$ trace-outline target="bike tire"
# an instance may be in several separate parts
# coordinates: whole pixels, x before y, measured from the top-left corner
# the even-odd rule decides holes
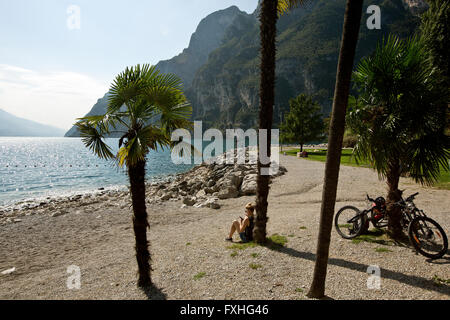
[[[442,227],[438,223],[432,219],[427,217],[420,216],[413,219],[410,223],[408,229],[408,236],[411,243],[417,252],[426,257],[433,259],[439,259],[447,253],[448,247],[448,239],[446,234]],[[436,254],[432,254],[427,252],[422,249],[423,243],[418,240],[417,226],[422,222],[426,222],[434,226],[440,234],[441,238],[443,241],[443,247]],[[440,235],[436,233],[438,236]]]
[[[347,210],[351,210],[355,212],[354,217],[355,217],[360,214],[361,214],[361,211],[357,208],[353,206],[344,206],[336,213],[334,221],[335,226],[336,230],[341,237],[345,239],[352,239],[360,235],[363,231],[363,229],[366,223],[365,218],[364,220],[362,216],[359,220],[358,218],[359,223],[357,223],[356,227],[358,228],[354,229],[356,222],[354,225],[353,223],[353,228],[350,233],[351,234],[347,234],[344,230],[343,226],[340,226],[339,222],[339,218],[343,212]]]

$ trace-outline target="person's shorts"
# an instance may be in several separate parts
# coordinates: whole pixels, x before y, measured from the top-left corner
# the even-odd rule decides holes
[[[249,242],[249,241],[246,236],[245,232],[241,232],[240,234],[239,232],[240,239],[241,237],[242,242],[247,243],[245,242]]]

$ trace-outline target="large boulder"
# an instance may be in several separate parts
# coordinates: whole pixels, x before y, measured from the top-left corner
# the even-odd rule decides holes
[[[201,189],[203,190],[201,190],[196,193],[196,197],[198,198],[202,198],[206,197],[206,193],[205,190]]]
[[[220,209],[221,206],[220,205],[217,198],[210,198],[203,204],[207,207],[214,209]]]
[[[241,191],[241,194],[246,195],[252,195],[256,194],[257,184],[256,179],[257,181],[257,174],[247,174],[243,179],[243,180],[240,191]]]
[[[193,206],[196,202],[196,198],[194,197],[186,197],[184,198],[183,199],[183,204],[187,205],[188,206]]]
[[[239,192],[235,186],[234,185],[230,185],[223,188],[219,191],[218,195],[217,195],[219,199],[223,199],[236,198],[239,196]]]

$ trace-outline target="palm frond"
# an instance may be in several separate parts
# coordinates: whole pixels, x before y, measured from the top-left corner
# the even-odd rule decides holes
[[[114,113],[119,111],[123,105],[130,107],[138,100],[142,91],[148,88],[150,82],[159,75],[159,70],[155,67],[145,63],[142,67],[138,64],[137,66],[129,68],[128,67],[114,79],[110,89],[110,94],[108,98],[108,113]]]
[[[278,14],[281,15],[282,15],[289,12],[291,10],[300,6],[303,6],[307,4],[313,0],[278,0]]]
[[[99,128],[94,126],[87,121],[81,121],[75,124],[79,129],[82,140],[86,147],[92,151],[99,157],[105,159],[114,159],[114,155],[112,152],[110,147],[103,141],[104,137],[102,132]]]

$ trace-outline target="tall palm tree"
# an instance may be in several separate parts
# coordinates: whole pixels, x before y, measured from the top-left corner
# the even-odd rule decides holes
[[[173,129],[192,126],[188,120],[191,114],[191,107],[187,102],[182,90],[181,80],[173,74],[162,74],[154,67],[147,64],[128,68],[116,77],[110,88],[109,104],[106,114],[81,118],[76,124],[80,131],[84,144],[102,159],[115,159],[119,166],[126,165],[129,178],[133,213],[133,225],[135,236],[136,257],[139,271],[138,286],[143,287],[152,286],[151,278],[150,255],[148,247],[147,232],[148,225],[145,198],[145,179],[146,155],[152,150],[172,146],[170,135]],[[105,141],[105,137],[112,133],[121,133],[118,153],[114,155],[111,148]]]
[[[277,30],[276,26],[279,15],[299,5],[306,3],[306,0],[262,0],[259,17],[260,21],[261,57],[261,63],[260,68],[261,72],[260,85],[260,93],[259,128],[267,130],[266,140],[264,142],[267,147],[267,156],[271,157],[271,133],[273,118],[273,107],[275,100],[275,79],[276,57],[276,36]],[[266,239],[266,227],[268,219],[267,214],[269,187],[269,176],[261,174],[262,169],[266,169],[271,165],[261,163],[261,157],[259,153],[258,158],[257,195],[256,198],[256,218],[253,232],[254,238],[257,243],[265,243]]]
[[[316,259],[313,280],[308,296],[314,298],[322,298],[325,294],[325,284],[333,219],[339,174],[343,137],[345,129],[345,119],[350,87],[351,78],[362,14],[363,0],[347,0],[344,22],[342,39],[337,74],[334,99],[330,125],[327,157],[323,190],[322,199],[320,223]]]
[[[401,218],[403,212],[393,204],[400,200],[401,194],[398,188],[400,176],[406,173],[417,182],[423,184],[433,184],[440,175],[440,166],[448,169],[449,149],[449,137],[445,135],[447,105],[449,96],[449,88],[442,85],[442,75],[435,68],[430,58],[430,52],[421,39],[415,38],[401,40],[394,36],[390,36],[387,40],[376,48],[374,54],[361,60],[356,70],[354,78],[360,93],[358,103],[348,117],[350,127],[358,136],[355,152],[357,159],[369,160],[381,176],[386,178],[388,189],[387,201],[388,229],[393,238],[400,238],[402,234]]]
[[[260,18],[261,58],[261,66],[260,93],[259,128],[267,131],[266,142],[265,140],[268,152],[267,156],[271,157],[271,132],[273,117],[273,107],[275,99],[275,71],[276,49],[276,25],[278,18],[278,0],[263,0],[261,5]],[[269,190],[269,176],[261,174],[262,168],[268,168],[270,164],[262,164],[260,154],[258,154],[258,164],[256,211],[256,218],[253,232],[256,243],[265,243],[266,239],[267,209],[268,204],[267,201]]]

